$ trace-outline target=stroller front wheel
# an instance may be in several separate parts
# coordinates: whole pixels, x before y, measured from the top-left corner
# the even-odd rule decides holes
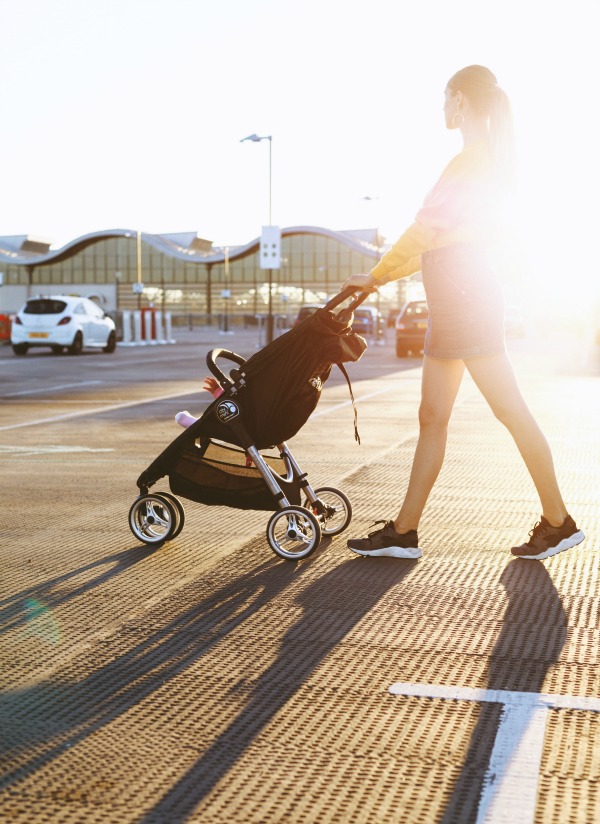
[[[139,496],[129,510],[129,525],[133,535],[144,543],[151,545],[158,545],[171,539],[178,525],[179,516],[173,504],[165,497],[158,494],[148,494]]]
[[[316,548],[319,544],[321,539],[321,527],[313,513],[299,506],[288,506],[279,510],[272,515],[267,525],[266,535],[270,547],[277,555],[285,560],[297,561],[308,557]]]

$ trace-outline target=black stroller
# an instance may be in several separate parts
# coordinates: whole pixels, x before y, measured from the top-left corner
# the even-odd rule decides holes
[[[329,376],[333,364],[337,364],[345,375],[354,404],[349,380],[342,363],[359,359],[366,348],[366,341],[352,330],[353,311],[368,295],[352,287],[343,291],[322,308],[247,360],[231,351],[213,348],[207,355],[207,365],[223,390],[198,420],[175,439],[138,478],[139,495],[129,511],[129,525],[134,535],[145,544],[157,545],[175,538],[183,528],[185,516],[183,507],[177,496],[196,502],[237,508],[273,511],[266,529],[268,543],[276,554],[287,561],[307,558],[319,544],[322,535],[337,535],[347,528],[352,516],[351,503],[342,492],[332,487],[323,487],[313,490],[286,443],[302,427],[318,404],[322,388]],[[150,493],[149,488],[167,475],[171,492]],[[237,366],[227,376],[218,364],[221,359],[231,361]],[[350,305],[336,313],[332,311],[351,298]],[[279,454],[263,454],[262,450],[275,447]],[[355,437],[359,441],[355,408]]]

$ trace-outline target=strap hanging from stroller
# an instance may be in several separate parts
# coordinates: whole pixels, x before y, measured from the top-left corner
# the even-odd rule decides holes
[[[349,376],[346,369],[342,363],[338,363],[336,364],[342,373],[345,378],[348,385],[354,416],[354,433],[355,439],[360,446],[361,441],[357,426],[357,410],[355,401]]]

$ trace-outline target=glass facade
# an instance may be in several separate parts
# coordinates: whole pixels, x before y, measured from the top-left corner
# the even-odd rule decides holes
[[[141,236],[141,278],[144,288],[142,295],[133,292],[138,279],[138,243],[134,233],[130,236],[85,239],[67,254],[62,252],[60,260],[36,264],[34,257],[26,263],[1,262],[5,285],[26,285],[30,294],[67,292],[105,286],[115,305],[108,309],[132,309],[152,305],[177,315],[196,314],[211,318],[227,312],[231,316],[252,316],[267,312],[269,273],[272,281],[272,311],[290,317],[302,303],[322,302],[339,291],[342,283],[350,274],[370,271],[378,259],[377,246],[351,241],[345,233],[309,231],[286,235],[283,229],[280,268],[271,272],[260,268],[258,248],[230,247],[227,268],[224,261],[214,260],[223,250],[213,249],[204,256],[190,252],[191,261],[184,258],[186,251],[179,246],[177,254],[170,254],[167,242],[152,244],[151,239],[160,236]],[[410,290],[410,283],[403,281],[382,287],[379,297],[381,312],[401,306]]]

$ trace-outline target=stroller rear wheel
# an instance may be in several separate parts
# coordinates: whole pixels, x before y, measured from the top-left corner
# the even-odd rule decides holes
[[[352,506],[346,495],[336,488],[330,487],[321,487],[313,491],[319,500],[313,504],[306,499],[303,506],[314,514],[320,522],[321,530],[323,535],[332,536],[340,534],[348,527],[352,518]]]
[[[306,558],[316,549],[321,539],[321,527],[315,515],[310,511],[298,506],[287,506],[274,513],[269,520],[266,532],[268,543],[272,550],[281,558],[294,561]]]
[[[129,514],[129,525],[134,536],[143,542],[150,545],[157,545],[169,540],[173,537],[178,525],[179,515],[173,503],[168,500],[166,496],[158,494],[148,494],[138,497],[130,509]]]
[[[178,536],[181,532],[185,523],[185,511],[183,506],[176,496],[168,492],[161,492],[160,495],[168,500],[174,506],[177,522],[174,530],[167,540],[172,540]]]

